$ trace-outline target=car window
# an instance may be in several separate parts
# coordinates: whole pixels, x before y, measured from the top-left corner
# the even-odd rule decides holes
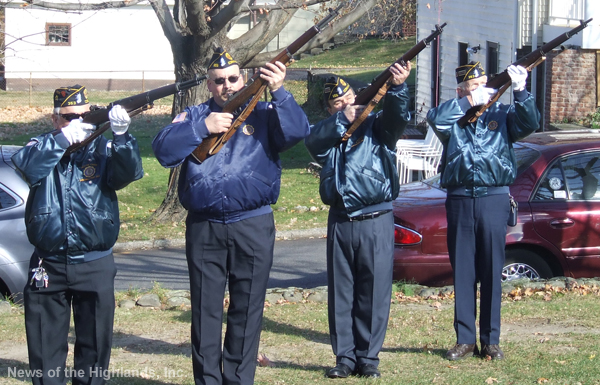
[[[3,186],[0,185],[0,210],[6,209],[14,206],[17,205],[18,201],[13,195],[6,190],[5,190]]]
[[[599,187],[600,171],[600,153],[594,152],[592,153],[579,154],[563,157],[555,161],[549,168],[547,172],[539,184],[538,189],[534,196],[534,200],[600,200],[600,191]]]

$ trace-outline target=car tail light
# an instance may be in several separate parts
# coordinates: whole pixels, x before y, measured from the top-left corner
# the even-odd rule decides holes
[[[399,225],[395,224],[394,235],[395,244],[400,245],[413,245],[421,243],[423,237],[419,233],[415,231]]]

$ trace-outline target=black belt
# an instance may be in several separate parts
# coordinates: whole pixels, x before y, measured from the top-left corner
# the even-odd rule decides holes
[[[484,197],[486,196],[493,195],[508,194],[510,191],[508,186],[493,187],[481,186],[477,186],[473,187],[451,187],[447,188],[447,195],[450,196],[480,197]]]
[[[352,217],[349,218],[349,221],[360,221],[368,219],[373,219],[390,212],[393,210],[389,209],[388,210],[384,210],[378,211],[362,214]]]

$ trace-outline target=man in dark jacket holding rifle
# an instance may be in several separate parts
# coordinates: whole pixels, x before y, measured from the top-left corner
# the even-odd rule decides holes
[[[238,63],[224,49],[217,49],[209,64],[207,86],[213,97],[201,105],[188,107],[157,135],[153,142],[153,149],[160,163],[166,167],[182,166],[179,181],[179,199],[188,212],[186,223],[186,254],[189,270],[192,307],[192,355],[195,383],[199,385],[251,385],[254,379],[264,303],[269,274],[273,259],[275,228],[271,204],[276,203],[279,194],[281,171],[279,154],[296,144],[308,134],[309,126],[306,116],[291,94],[283,88],[286,68],[281,62],[268,63],[261,70],[261,78],[267,82],[272,98],[272,102],[259,102],[244,123],[217,153],[200,162],[192,156],[193,151],[211,134],[226,132],[234,120],[233,114],[222,112],[225,104],[233,94],[244,86]],[[222,348],[221,339],[224,293],[227,282],[229,286],[230,301],[227,316],[227,328]]]
[[[27,234],[30,241],[35,247],[30,263],[30,280],[24,290],[24,308],[29,360],[33,384],[63,385],[70,376],[74,385],[100,385],[106,382],[110,359],[115,302],[114,293],[114,279],[116,271],[112,250],[118,236],[120,224],[116,191],[143,177],[142,163],[135,138],[128,133],[130,116],[119,104],[111,108],[108,115],[113,133],[113,141],[101,136],[66,156],[66,150],[88,138],[96,127],[81,121],[90,108],[85,87],[77,85],[57,89],[54,94],[54,108],[52,119],[55,131],[34,138],[12,157],[12,161],[30,187],[25,216]],[[74,366],[70,372],[66,367],[71,309],[72,307],[75,331]]]
[[[512,144],[534,132],[539,126],[540,116],[533,97],[526,89],[527,71],[521,66],[510,65],[507,70],[512,83],[514,102],[508,105],[497,102],[490,105],[476,121],[461,128],[458,122],[472,106],[484,106],[497,91],[486,87],[487,77],[479,62],[472,62],[456,68],[457,90],[458,97],[428,111],[427,120],[444,146],[443,167],[440,184],[447,189],[446,205],[448,228],[447,240],[449,255],[453,271],[455,294],[455,311],[454,326],[457,338],[456,345],[448,351],[446,357],[452,361],[479,354],[492,359],[501,359],[505,356],[499,346],[501,299],[502,290],[501,281],[505,257],[505,247],[507,224],[510,209],[509,186],[515,180],[517,169]],[[481,352],[476,345],[476,321],[477,286],[480,282],[480,334]]]
[[[327,79],[324,90],[324,98],[330,117],[314,125],[305,143],[313,159],[322,166],[320,188],[321,200],[330,206],[327,237],[328,313],[331,343],[336,359],[336,366],[327,371],[328,378],[344,378],[354,374],[365,377],[380,377],[378,355],[384,341],[389,314],[392,286],[394,232],[392,202],[398,195],[399,181],[396,166],[396,144],[410,119],[408,87],[404,83],[411,70],[410,61],[405,68],[396,63],[391,67],[390,87],[384,99],[382,111],[370,114],[347,141],[341,141],[348,129],[366,107],[354,104],[355,92],[342,78],[334,77]]]

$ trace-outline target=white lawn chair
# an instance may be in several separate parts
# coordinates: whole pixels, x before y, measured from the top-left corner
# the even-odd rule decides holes
[[[443,147],[431,128],[429,128],[425,139],[420,143],[413,140],[407,143],[408,140],[399,140],[397,146],[397,164],[400,180],[400,184],[404,184],[413,181],[413,172],[417,172],[418,176],[418,180],[428,178],[437,174],[439,165],[441,158]]]

